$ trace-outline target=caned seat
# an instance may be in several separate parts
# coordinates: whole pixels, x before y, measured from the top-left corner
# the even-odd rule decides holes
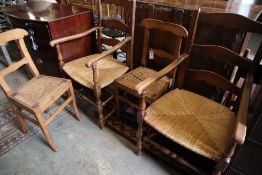
[[[112,55],[108,55],[107,57],[101,60],[97,63],[97,68],[99,71],[99,81],[101,88],[105,87],[112,83],[115,79],[119,77],[128,71],[129,68],[126,65],[112,57]],[[77,59],[73,61],[69,62],[64,65],[63,70],[72,78],[76,81],[82,85],[91,89],[94,87],[93,74],[92,68],[87,68],[84,64],[94,57],[97,57],[98,54],[94,54],[96,55],[93,55]]]
[[[0,45],[4,44],[10,41],[17,41],[23,58],[20,60],[10,65],[5,69],[0,71],[0,86],[3,91],[11,104],[14,113],[16,114],[17,120],[23,133],[27,132],[28,129],[26,123],[27,120],[39,126],[43,132],[43,133],[46,138],[49,145],[53,151],[57,151],[57,147],[48,131],[48,126],[54,119],[58,117],[62,110],[69,105],[71,106],[77,120],[81,119],[80,118],[76,103],[75,97],[71,80],[66,79],[62,78],[40,75],[36,67],[33,62],[24,42],[24,37],[28,35],[27,31],[20,29],[13,29],[0,34]],[[9,74],[15,71],[23,65],[26,65],[32,76],[32,78],[19,87],[15,89],[11,88],[7,83],[4,78]],[[43,117],[43,113],[49,109],[58,99],[62,99],[62,96],[64,100],[60,105],[56,106],[56,111],[49,115],[50,116]]]
[[[66,89],[70,80],[54,77],[41,75],[31,79],[25,84],[20,87],[15,91],[14,92],[11,97],[15,100],[18,100],[33,108],[37,108],[50,99],[55,95],[57,95],[61,89]]]
[[[177,63],[188,57],[188,53],[185,53],[190,51],[186,49],[182,54],[181,48],[181,44],[184,39],[188,37],[188,31],[181,25],[176,24],[148,18],[141,21],[140,25],[144,30],[143,51],[141,61],[141,65],[133,70],[125,74],[119,78],[115,80],[115,97],[117,113],[116,114],[118,119],[120,115],[120,101],[127,103],[131,107],[140,110],[141,106],[137,102],[136,98],[132,98],[132,96],[138,97],[139,101],[144,100],[148,104],[152,103],[165,93],[170,90],[173,84],[173,78],[171,74],[175,72],[174,67]],[[173,46],[171,50],[166,49],[156,45],[152,45],[150,37],[154,36],[154,32],[161,32],[165,37],[169,36],[174,37]],[[153,82],[148,81],[149,85],[145,91],[143,95],[137,93],[136,88],[140,83],[159,73],[160,72],[166,72],[170,73]],[[152,56],[156,58],[162,59],[170,63],[158,72],[152,68],[147,67],[148,58]],[[193,12],[192,24],[196,24],[194,20],[198,17],[198,12],[197,10]],[[191,42],[187,44],[188,49],[190,48]]]
[[[116,80],[115,83],[122,89],[127,89],[129,93],[134,94],[132,95],[138,96],[138,95],[135,90],[135,87],[136,85],[152,75],[158,71],[156,71],[146,67],[138,67],[138,68],[131,71],[125,74]],[[165,76],[147,88],[146,93],[146,99],[147,103],[151,103],[160,97],[160,95],[164,93],[169,87],[171,84],[171,80],[169,77]]]
[[[144,119],[146,123],[162,134],[181,145],[189,149],[206,157],[216,161],[220,159],[233,136],[235,127],[236,119],[235,113],[228,108],[218,103],[207,98],[186,90],[175,89],[168,93],[152,104],[146,109],[146,115]]]

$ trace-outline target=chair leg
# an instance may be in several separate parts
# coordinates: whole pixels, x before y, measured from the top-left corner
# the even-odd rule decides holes
[[[145,95],[144,92],[141,96],[140,104],[139,105],[139,109],[137,117],[138,129],[136,134],[137,146],[136,144],[137,148],[137,154],[140,155],[142,150],[142,142],[143,126],[143,122],[145,115],[146,102],[145,101]]]
[[[117,86],[115,86],[115,102],[116,114],[116,118],[119,118],[120,114],[119,101],[119,90]]]
[[[236,148],[237,144],[234,140],[229,147],[228,147],[224,153],[223,157],[219,160],[216,166],[216,168],[214,172],[211,174],[216,175],[220,175],[227,169],[233,155]]]
[[[41,114],[37,114],[37,112],[35,115],[39,123],[39,125],[41,129],[42,130],[44,135],[46,138],[49,145],[52,150],[56,152],[57,151],[57,147],[55,143],[54,143],[52,138],[50,134],[49,135],[48,127],[45,123],[43,119]]]
[[[105,124],[103,113],[103,106],[100,96],[101,98],[101,88],[95,88],[94,91],[96,99],[96,103],[99,115],[99,126],[102,130]]]
[[[73,98],[71,103],[70,104],[73,111],[77,120],[80,121],[80,117],[79,112],[77,107],[76,102],[74,91],[71,83],[69,90],[68,91],[68,95],[72,97]]]
[[[103,112],[103,105],[101,100],[100,97],[101,93],[100,95],[96,97],[96,102],[99,115],[99,126],[102,130],[105,124]]]
[[[144,115],[143,113],[145,112],[139,111],[137,116],[138,128],[136,133],[136,137],[137,145],[136,144],[137,150],[137,155],[140,155],[142,151],[142,145],[143,129],[143,119]]]
[[[15,112],[17,119],[17,120],[19,124],[19,126],[23,134],[24,133],[25,134],[28,130],[26,123],[26,119],[24,118],[15,111],[18,111],[19,110],[17,106],[16,108],[16,106],[12,104],[13,111]]]

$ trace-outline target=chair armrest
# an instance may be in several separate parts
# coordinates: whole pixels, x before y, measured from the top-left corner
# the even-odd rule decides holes
[[[145,89],[154,82],[163,77],[167,74],[173,70],[185,60],[189,57],[189,55],[185,53],[184,53],[177,58],[171,63],[167,66],[158,72],[157,72],[151,76],[147,78],[138,84],[136,85],[135,90],[139,93],[137,94],[142,94]]]
[[[121,41],[110,49],[105,51],[100,54],[97,55],[97,57],[91,58],[89,58],[91,59],[87,61],[85,65],[90,68],[94,64],[101,59],[102,59],[106,56],[114,52],[120,48],[125,44],[131,40],[133,38],[131,37],[126,37],[125,39]]]
[[[57,39],[51,40],[49,44],[53,47],[57,44],[73,40],[83,37],[90,34],[91,33],[96,31],[101,28],[98,27],[94,27],[81,33],[76,34],[72,35]]]
[[[237,116],[237,122],[235,130],[234,139],[238,144],[243,144],[244,140],[245,142],[246,130],[247,130],[246,123],[248,112],[249,100],[252,88],[253,80],[253,75],[251,74],[247,74],[242,94],[238,111]]]

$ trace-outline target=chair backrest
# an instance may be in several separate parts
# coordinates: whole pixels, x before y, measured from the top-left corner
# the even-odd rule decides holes
[[[237,14],[229,13],[208,13],[200,15],[198,23],[201,24],[197,31],[196,40],[195,44],[210,44],[219,45],[227,48],[239,54],[243,50],[242,46],[246,46],[246,43],[243,43],[247,35],[251,33],[254,33],[262,35],[262,23],[253,20],[243,16]],[[194,67],[201,66],[201,62],[199,62],[197,58],[192,57],[190,60],[192,64],[190,64]],[[258,65],[261,61],[262,57],[256,56],[253,60],[253,64]],[[207,36],[204,29],[206,27],[208,27],[209,33],[211,32],[215,33],[212,35]],[[230,77],[232,72],[228,71],[229,75],[225,75],[225,77]],[[260,43],[260,48],[262,47]]]
[[[240,15],[231,13],[202,13],[199,17],[197,30],[194,43],[203,45],[208,44],[217,45],[225,47],[239,54],[245,49],[247,43],[243,43],[246,42],[251,33],[262,34],[262,23],[261,23]],[[234,77],[233,73],[234,67],[227,64],[226,62],[218,64],[208,59],[200,59],[192,53],[190,55],[189,67],[193,68],[202,69],[204,68],[218,73],[228,80],[232,79]],[[203,92],[202,96],[203,95],[217,100],[215,101],[221,101],[224,93],[224,91],[219,91],[215,88],[204,85],[200,85],[196,86],[194,84],[194,91],[199,93]],[[261,61],[261,51],[258,51],[255,57],[252,62],[255,70]],[[262,47],[260,43],[259,50],[262,50]],[[246,76],[243,73],[242,77]],[[191,85],[187,82],[188,86]],[[237,74],[240,72],[238,70]]]
[[[262,30],[261,23],[240,15],[232,13],[204,13],[200,15],[198,23],[200,24],[197,30],[196,39],[195,44],[210,44],[219,45],[227,48],[237,53],[240,53],[243,43],[247,33],[253,33],[262,34]],[[214,33],[214,35],[207,35],[206,30],[207,27],[210,32]]]
[[[150,57],[149,54],[152,54],[162,59],[162,58],[167,59],[171,61],[178,57],[180,54],[182,39],[188,37],[188,32],[183,26],[176,24],[162,21],[154,19],[149,19],[149,18],[141,21],[140,25],[144,30],[143,49],[142,54],[141,65],[146,67],[147,63],[147,59]],[[161,48],[156,48],[150,44],[149,40],[151,32],[155,32],[158,31],[164,32],[168,35],[176,36],[175,37],[173,42],[173,46],[171,51],[167,51]]]
[[[121,48],[126,54],[126,62],[128,66],[132,69],[133,65],[133,56],[134,34],[135,15],[136,5],[136,0],[97,0],[98,10],[98,25],[100,29],[98,33],[98,44],[100,53],[102,50],[102,44],[105,44],[109,46],[114,46],[120,42],[119,38],[130,36],[132,37],[131,41],[122,48]],[[113,12],[109,13],[109,8],[113,9]],[[102,37],[106,35],[109,37]]]
[[[254,73],[254,68],[251,60],[248,60],[244,58],[232,51],[224,47],[215,45],[193,45],[191,53],[195,55],[199,60],[204,59],[208,59],[217,65],[226,63],[231,66],[238,66],[238,67],[243,69],[250,73]],[[233,105],[233,103],[229,103],[230,107],[233,107],[234,110],[236,110],[238,103],[240,99],[241,88],[238,87],[227,79],[222,76],[222,75],[210,70],[203,67],[200,69],[187,69],[186,75],[186,79],[190,81],[193,86],[197,86],[197,83],[201,82],[215,87],[222,90],[223,91],[228,91],[228,94],[233,95],[238,98],[237,99]]]
[[[164,7],[160,5],[155,5],[148,8],[144,8],[144,4],[138,2],[136,12],[135,38],[134,53],[134,64],[136,67],[141,65],[141,59],[143,50],[142,49],[143,44],[140,39],[143,38],[143,28],[139,26],[142,20],[147,18],[151,18],[161,20],[167,22],[178,24],[186,28],[188,32],[188,37],[183,40],[181,46],[181,52],[185,53],[189,53],[191,48],[194,37],[197,24],[198,17],[201,9],[190,9],[174,8]],[[174,41],[176,40],[176,36],[173,37],[171,34],[167,34],[166,32],[157,31],[150,35],[150,44],[156,48],[161,48],[169,52],[173,50]],[[160,70],[170,64],[170,61],[164,59],[158,58],[160,59],[156,58],[151,60],[151,59],[147,61],[147,66],[156,70]]]
[[[32,60],[31,56],[29,54],[24,41],[24,36],[26,36],[28,35],[27,31],[26,31],[22,29],[15,29],[0,33],[0,45],[2,45],[10,41],[16,40],[19,46],[21,53],[21,54],[23,57],[21,60],[14,63],[9,66],[0,72],[0,84],[1,88],[8,97],[11,93],[12,95],[12,89],[9,87],[4,79],[5,76],[13,72],[19,68],[24,65],[27,65],[33,76],[37,76],[40,74],[39,73],[35,65]]]

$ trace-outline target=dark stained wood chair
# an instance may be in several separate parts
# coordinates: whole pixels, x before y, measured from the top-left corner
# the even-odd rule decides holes
[[[210,44],[217,45],[225,47],[246,58],[252,60],[253,58],[252,64],[257,65],[253,68],[257,70],[262,58],[260,57],[250,58],[249,54],[250,50],[247,47],[248,40],[251,34],[262,34],[262,25],[261,23],[240,15],[231,13],[202,13],[199,18],[197,31],[194,43],[197,44]],[[200,60],[192,54],[190,56],[190,62],[189,66],[192,68],[202,69],[200,68],[204,67],[207,69],[211,70],[223,75],[225,78],[230,79],[236,84],[239,81],[240,77],[244,78],[246,74],[244,70],[238,69],[238,71],[233,67],[229,66],[225,63],[218,64],[208,59],[204,59]],[[215,89],[200,85],[198,86],[192,87],[192,90],[197,91],[202,94],[206,96],[214,98],[218,101],[222,100],[223,94],[225,92],[219,92]],[[262,53],[262,45],[260,43],[259,49]],[[209,35],[212,31],[213,35]],[[206,31],[210,31],[207,33]],[[190,87],[190,81],[189,84]]]
[[[144,96],[140,99],[140,95],[136,92],[135,88],[137,84],[143,81],[152,75],[157,73],[157,71],[151,68],[147,67],[147,64],[149,57],[156,57],[163,60],[169,60],[166,62],[171,62],[164,68],[159,72],[170,72],[173,70],[173,66],[179,61],[186,59],[191,48],[192,42],[194,36],[194,32],[199,13],[199,10],[195,10],[193,14],[192,21],[192,31],[193,35],[189,43],[185,48],[184,53],[180,53],[181,51],[181,44],[184,39],[188,37],[188,32],[183,26],[176,24],[162,21],[154,19],[143,19],[140,25],[144,30],[143,53],[142,52],[141,66],[125,74],[119,78],[115,80],[115,98],[116,102],[117,118],[120,114],[120,101],[127,103],[129,106],[138,110],[140,109],[139,102],[133,100],[132,96],[138,97],[141,101],[145,99],[147,104],[150,104],[160,97],[160,96],[168,91],[173,84],[173,78],[171,74],[167,76],[163,77],[149,86]],[[150,37],[157,32],[161,32],[161,36],[166,35],[174,38],[172,50],[168,51],[162,48],[158,48],[150,45]],[[155,39],[157,40],[157,36]]]
[[[95,103],[90,97],[90,93],[84,93],[84,91],[78,91],[81,96],[85,99],[92,104],[97,107],[99,114],[99,125],[102,129],[105,125],[105,121],[115,110],[115,108],[106,114],[104,114],[104,106],[110,102],[114,97],[113,95],[109,96],[109,97],[102,101],[101,98],[102,91],[111,84],[113,83],[113,81],[125,73],[130,69],[132,69],[133,47],[134,25],[135,18],[136,0],[118,0],[114,1],[110,0],[97,0],[98,10],[98,22],[97,26],[87,31],[70,36],[54,40],[50,42],[51,46],[56,46],[61,69],[71,78],[80,85],[84,88],[90,89],[94,92],[95,98]],[[59,47],[60,43],[66,42],[83,37],[90,34],[96,32],[97,32],[98,54],[91,55],[77,59],[68,63],[64,63],[63,58],[60,53]],[[114,19],[103,19],[103,12],[102,8],[103,4],[115,5],[115,6],[125,8],[125,16],[122,20]],[[123,32],[124,36],[121,41],[114,38],[106,38],[102,36],[102,32],[103,28],[111,28],[116,29]],[[126,52],[126,64],[112,57],[112,53],[116,52],[120,48]],[[113,47],[103,52],[102,52],[102,44],[104,44]]]
[[[78,110],[76,104],[75,97],[71,81],[63,78],[52,77],[48,76],[40,75],[29,54],[24,42],[24,36],[27,36],[28,34],[25,30],[21,29],[13,29],[0,34],[0,45],[4,44],[10,41],[16,40],[20,47],[21,53],[24,56],[21,60],[14,63],[0,72],[0,85],[6,96],[11,104],[13,111],[16,115],[22,131],[23,133],[27,132],[26,119],[39,126],[43,132],[46,138],[49,145],[53,151],[57,151],[57,147],[53,141],[50,135],[48,130],[48,126],[58,115],[62,110],[70,104],[75,114],[76,119],[80,120]],[[4,78],[9,74],[15,71],[23,65],[27,65],[33,76],[34,77],[18,88],[14,90],[7,83]],[[50,115],[47,119],[43,117],[43,113],[48,110],[48,108],[56,102],[62,95],[66,95],[67,97],[65,101],[59,106],[55,112]],[[32,115],[28,115],[28,113],[33,114],[34,118]]]
[[[145,108],[145,100],[141,101],[141,110],[138,121],[139,126],[137,132],[137,150],[139,154],[144,143],[150,143],[179,162],[199,172],[203,172],[195,166],[191,164],[179,155],[155,141],[154,138],[156,136],[155,132],[149,133],[143,136],[143,130],[148,126],[172,141],[193,152],[218,163],[213,169],[213,174],[219,174],[224,171],[229,163],[237,145],[241,145],[245,141],[246,131],[247,130],[246,123],[248,111],[249,99],[252,87],[253,79],[253,65],[251,61],[244,58],[224,47],[213,45],[193,45],[192,52],[198,59],[207,58],[214,61],[223,62],[246,69],[247,73],[244,85],[240,88],[236,86],[222,76],[209,70],[189,69],[185,67],[186,71],[185,77],[200,82],[204,82],[208,84],[232,93],[237,97],[238,105],[230,106],[225,106],[210,99],[188,90],[184,89],[183,82],[184,76],[178,72],[178,76],[175,86],[176,88],[158,99],[147,108]],[[159,72],[144,80],[135,87],[138,94],[143,97],[150,82],[154,82],[166,76],[166,72]],[[182,62],[177,62],[175,66],[179,67]]]

